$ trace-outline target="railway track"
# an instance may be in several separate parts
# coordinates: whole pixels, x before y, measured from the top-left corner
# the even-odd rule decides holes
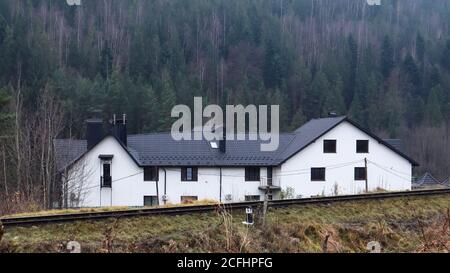
[[[0,218],[0,220],[4,227],[33,225],[84,220],[95,220],[111,218],[120,218],[159,215],[178,215],[196,213],[204,213],[216,211],[222,208],[232,211],[252,207],[254,208],[262,205],[263,201],[256,201],[254,202],[248,202],[232,203],[220,205],[200,205],[173,207],[157,208],[150,208],[132,209],[101,212],[90,212],[63,214],[48,215],[42,216],[16,217],[10,217]],[[351,201],[357,201],[378,200],[405,197],[430,196],[443,195],[450,194],[450,189],[435,189],[431,190],[426,190],[402,192],[393,192],[355,195],[351,195],[327,197],[318,197],[298,199],[282,200],[275,200],[267,202],[269,207],[274,208],[286,207],[296,205],[321,204],[327,204]]]

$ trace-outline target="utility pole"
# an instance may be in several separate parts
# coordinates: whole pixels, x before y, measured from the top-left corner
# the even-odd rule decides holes
[[[264,195],[263,209],[262,216],[262,223],[263,227],[265,227],[266,221],[266,217],[268,205],[268,198],[269,188],[267,188]]]
[[[219,202],[222,203],[222,167],[220,167],[220,180],[219,185],[220,183],[219,196]]]
[[[2,146],[3,150],[2,148],[3,165],[4,184],[6,196],[10,195],[9,194],[8,189],[7,177],[6,170],[6,160],[5,149],[5,145],[3,142]]]
[[[368,182],[368,175],[367,158],[364,159],[365,165],[365,181],[366,193],[370,192],[369,191]]]

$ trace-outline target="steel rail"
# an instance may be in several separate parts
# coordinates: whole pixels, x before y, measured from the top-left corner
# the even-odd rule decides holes
[[[86,212],[48,215],[17,217],[8,217],[0,218],[0,222],[6,227],[33,225],[63,222],[69,222],[83,220],[95,220],[111,218],[117,218],[134,217],[158,215],[179,215],[195,213],[204,213],[217,211],[223,209],[232,211],[249,207],[257,207],[262,205],[264,201],[255,201],[253,202],[246,202],[204,205],[181,206],[175,207],[151,208],[129,209],[123,210],[96,212]],[[400,192],[372,193],[367,194],[324,197],[315,197],[299,199],[273,200],[268,202],[268,206],[274,208],[285,207],[299,205],[324,204],[343,202],[377,200],[406,197],[429,196],[443,195],[450,194],[450,189],[434,189],[430,190],[423,190]]]

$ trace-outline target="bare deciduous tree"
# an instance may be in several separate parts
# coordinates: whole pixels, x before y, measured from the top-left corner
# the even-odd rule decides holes
[[[64,208],[73,207],[80,207],[83,205],[85,198],[87,194],[91,188],[89,188],[88,182],[93,174],[93,171],[90,164],[89,165],[86,159],[82,159],[78,161],[73,163],[70,167],[65,169],[62,174],[61,180],[62,190],[62,199]]]

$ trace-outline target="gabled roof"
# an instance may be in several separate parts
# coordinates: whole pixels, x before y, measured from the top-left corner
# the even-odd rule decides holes
[[[260,146],[264,142],[260,140],[253,141],[245,140],[233,140],[227,139],[226,146],[226,153],[222,153],[217,149],[213,149],[207,140],[192,140],[174,141],[170,133],[163,133],[128,135],[127,142],[128,146],[124,146],[118,139],[118,141],[138,165],[143,166],[227,166],[278,166],[308,146],[322,136],[346,120],[368,134],[415,165],[419,165],[415,161],[406,156],[403,152],[396,148],[394,144],[390,144],[367,131],[346,117],[333,117],[329,118],[313,119],[293,132],[280,134],[278,150],[271,152],[261,151]],[[87,145],[85,140],[77,140],[57,139],[55,143],[56,152],[60,155],[57,157],[60,170],[84,155],[87,151]]]
[[[285,150],[280,153],[279,158],[281,164],[308,146],[316,140],[334,128],[346,119],[346,117],[333,117],[331,118],[327,118],[315,119],[311,120],[296,130],[294,132],[294,136],[291,142]]]
[[[418,187],[430,185],[437,185],[441,183],[436,179],[429,173],[427,171],[421,178],[414,182],[414,184],[417,188],[418,185]]]
[[[348,122],[371,137],[406,159],[414,166],[420,166],[417,162],[405,154],[401,149],[404,149],[400,146],[401,140],[384,140],[364,128],[346,116],[341,117],[337,117],[314,119],[299,128],[295,132],[295,137],[291,144],[281,155],[282,161],[281,163],[286,161],[290,158],[333,129],[343,122]]]
[[[61,139],[55,139],[53,143],[55,150],[56,162],[58,170],[63,170],[67,166],[71,164],[80,157],[87,151],[87,140]]]
[[[445,186],[450,186],[450,177],[449,177],[445,179],[440,183]]]
[[[397,150],[403,153],[405,153],[406,150],[403,141],[400,139],[384,139],[385,142],[393,147]]]

